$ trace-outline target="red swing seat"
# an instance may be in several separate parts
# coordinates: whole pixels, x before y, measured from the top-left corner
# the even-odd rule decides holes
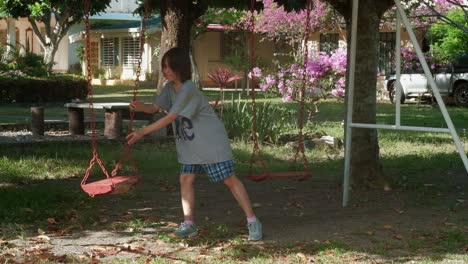
[[[85,192],[92,197],[100,195],[111,194],[116,194],[128,192],[133,186],[140,182],[141,176],[119,176],[111,177],[101,180],[96,181],[89,183],[82,183],[81,186],[84,192]]]

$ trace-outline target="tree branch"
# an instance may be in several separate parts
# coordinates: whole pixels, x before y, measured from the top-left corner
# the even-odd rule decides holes
[[[467,34],[468,34],[468,28],[454,21],[444,14],[441,13],[436,10],[435,8],[425,1],[421,1],[424,5],[430,9],[433,13],[443,21],[446,23],[455,27]],[[463,7],[464,5],[456,3],[455,2],[451,0],[447,0],[447,2],[454,4],[460,7],[464,10],[465,14],[465,16],[467,16],[467,12]]]
[[[41,45],[41,47],[45,49],[46,41],[42,35],[38,26],[36,20],[30,17],[28,17],[28,21],[29,21],[33,30]]]

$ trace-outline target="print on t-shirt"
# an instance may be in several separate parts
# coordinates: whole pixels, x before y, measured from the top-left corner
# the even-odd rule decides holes
[[[177,139],[186,140],[192,140],[196,137],[195,136],[193,129],[193,124],[191,120],[183,116],[178,118],[175,121],[175,125],[176,137]]]

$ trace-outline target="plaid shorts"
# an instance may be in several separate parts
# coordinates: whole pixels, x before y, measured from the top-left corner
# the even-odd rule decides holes
[[[215,183],[223,180],[230,176],[235,174],[234,165],[233,160],[230,160],[221,162],[208,164],[182,164],[180,172],[182,174],[198,174],[207,173],[210,181]]]

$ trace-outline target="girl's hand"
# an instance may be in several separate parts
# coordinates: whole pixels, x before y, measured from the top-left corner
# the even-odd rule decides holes
[[[140,130],[135,131],[131,133],[126,136],[126,140],[128,145],[131,145],[135,143],[139,140],[144,136],[144,132],[141,128]]]
[[[133,100],[130,103],[129,108],[130,106],[130,110],[135,111],[144,111],[144,108],[145,104],[139,101]]]

